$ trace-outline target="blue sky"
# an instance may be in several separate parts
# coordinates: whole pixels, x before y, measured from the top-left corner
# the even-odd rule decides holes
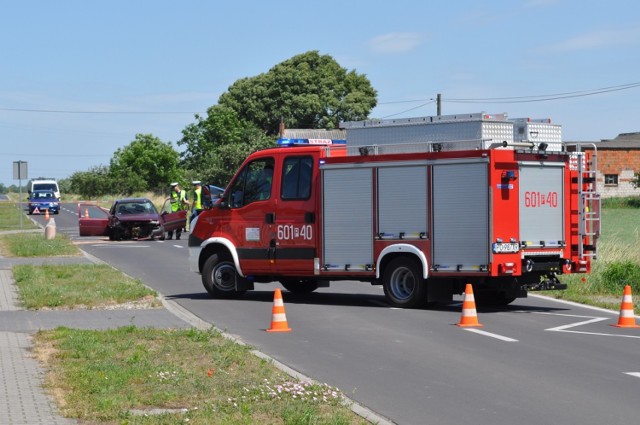
[[[341,66],[367,76],[378,93],[379,106],[372,111],[371,118],[428,116],[436,114],[435,94],[442,93],[442,113],[507,112],[510,117],[550,118],[563,126],[563,139],[587,141],[613,138],[621,132],[640,131],[640,84],[640,58],[640,3],[636,0],[593,2],[566,0],[480,1],[401,1],[218,1],[115,0],[107,1],[0,1],[0,184],[13,185],[13,161],[28,161],[29,177],[65,178],[96,165],[107,165],[116,150],[129,144],[137,133],[151,133],[176,147],[183,128],[194,121],[193,114],[205,112],[239,78],[255,76],[292,56],[313,50],[332,56]],[[509,103],[495,98],[512,98]]]

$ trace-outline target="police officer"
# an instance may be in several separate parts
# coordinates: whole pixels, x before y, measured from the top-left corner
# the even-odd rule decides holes
[[[189,204],[186,192],[181,190],[179,183],[175,182],[170,184],[172,189],[170,204],[171,202],[171,211],[176,212],[182,210],[188,210]],[[176,240],[179,240],[183,229],[179,228],[180,229],[176,229]],[[167,239],[171,240],[173,237],[173,231],[167,231]]]
[[[195,218],[203,210],[202,203],[202,190],[201,181],[193,181],[192,183],[194,187],[193,196],[192,213],[189,222],[191,223]]]

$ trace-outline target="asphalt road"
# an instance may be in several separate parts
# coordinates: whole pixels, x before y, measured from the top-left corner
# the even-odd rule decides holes
[[[274,284],[257,285],[257,290],[238,300],[213,300],[208,297],[197,275],[188,270],[186,241],[138,241],[110,242],[104,238],[83,238],[78,241],[82,249],[141,280],[203,319],[306,375],[339,388],[349,397],[399,424],[456,425],[622,424],[637,424],[640,417],[640,329],[623,329],[609,326],[616,323],[618,313],[584,307],[539,297],[518,300],[503,310],[477,310],[482,328],[460,328],[461,302],[433,309],[405,310],[388,307],[380,288],[357,282],[339,282],[306,296],[283,293],[290,333],[272,334],[264,331],[270,324]],[[77,239],[77,208],[65,204],[59,216],[55,217],[58,229]]]

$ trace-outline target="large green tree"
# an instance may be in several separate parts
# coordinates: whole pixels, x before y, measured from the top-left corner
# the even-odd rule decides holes
[[[235,171],[247,155],[256,150],[273,145],[273,139],[266,136],[264,132],[246,120],[242,120],[234,110],[224,106],[216,105],[209,108],[206,117],[195,115],[196,122],[188,125],[182,132],[184,137],[176,143],[185,147],[182,156],[182,164],[192,178],[221,186],[226,186]]]
[[[173,148],[170,142],[164,142],[150,134],[136,134],[135,139],[127,146],[117,149],[111,160],[109,169],[111,177],[119,186],[119,192],[129,194],[139,191],[160,191],[168,186],[172,180],[178,180],[181,176],[178,166],[181,155]]]
[[[377,93],[366,76],[343,68],[330,55],[321,55],[316,51],[310,51],[291,58],[275,66],[264,74],[238,80],[219,98],[219,104],[230,107],[237,112],[240,118],[251,122],[271,135],[277,135],[281,118],[287,128],[337,128],[340,121],[365,120],[377,103]]]

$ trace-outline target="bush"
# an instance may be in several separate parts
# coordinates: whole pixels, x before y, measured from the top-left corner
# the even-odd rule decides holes
[[[640,265],[627,260],[622,262],[618,261],[613,262],[606,265],[600,279],[600,284],[603,290],[611,293],[622,292],[624,285],[630,285],[633,292],[640,292]]]

